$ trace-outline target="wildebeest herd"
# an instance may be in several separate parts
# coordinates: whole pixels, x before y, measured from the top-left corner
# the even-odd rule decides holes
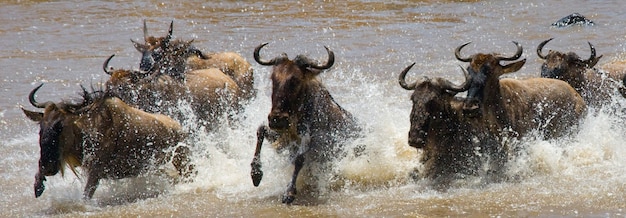
[[[80,167],[87,176],[83,197],[89,199],[94,195],[100,179],[118,179],[132,177],[152,170],[159,165],[171,163],[182,178],[190,178],[198,169],[190,161],[190,150],[185,143],[190,134],[181,127],[184,117],[177,108],[181,101],[189,103],[198,120],[209,132],[225,120],[233,119],[256,95],[252,66],[240,55],[232,52],[206,53],[195,47],[192,41],[172,40],[173,21],[165,38],[150,36],[144,21],[144,43],[131,41],[141,55],[138,69],[116,69],[108,66],[114,55],[104,61],[103,71],[110,76],[102,88],[89,90],[84,88],[79,102],[38,102],[34,96],[43,84],[33,89],[28,97],[30,103],[44,112],[22,110],[28,118],[39,123],[40,160],[34,186],[35,196],[40,197],[44,191],[46,176],[53,176],[67,167],[76,174],[75,168]],[[506,162],[515,154],[513,140],[525,137],[535,132],[547,139],[555,139],[575,132],[588,107],[604,106],[620,90],[624,96],[625,69],[613,68],[609,71],[595,68],[602,55],[596,56],[595,48],[590,42],[591,56],[584,61],[574,53],[564,53],[550,50],[546,55],[542,51],[551,38],[538,44],[537,55],[544,60],[539,77],[523,79],[501,78],[505,74],[516,72],[524,65],[526,60],[518,60],[523,52],[522,46],[515,41],[516,53],[507,57],[498,53],[462,55],[462,49],[470,43],[461,44],[454,52],[456,59],[470,64],[461,68],[466,80],[459,86],[444,78],[421,77],[417,81],[409,83],[404,79],[414,64],[407,67],[398,75],[401,88],[412,91],[411,100],[413,104],[409,118],[408,145],[423,151],[420,161],[424,168],[417,173],[421,179],[429,180],[435,187],[444,188],[456,179],[469,175],[482,176],[488,183],[505,180]],[[273,67],[271,75],[271,107],[267,123],[258,127],[256,149],[250,166],[253,186],[259,186],[263,176],[260,154],[264,140],[271,141],[276,149],[289,151],[294,170],[290,182],[282,197],[282,203],[292,203],[297,193],[296,183],[300,170],[308,163],[323,163],[342,153],[342,146],[347,140],[360,137],[361,126],[351,113],[340,106],[316,76],[334,65],[335,53],[327,47],[328,59],[322,64],[303,55],[290,59],[284,53],[271,59],[262,58],[260,52],[268,43],[262,43],[252,51],[257,64]],[[459,93],[467,93],[463,98]]]

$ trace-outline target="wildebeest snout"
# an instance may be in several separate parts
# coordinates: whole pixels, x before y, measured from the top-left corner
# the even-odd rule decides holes
[[[480,101],[477,99],[469,99],[465,101],[463,105],[463,114],[470,117],[475,117],[479,115],[480,113]]]
[[[409,146],[416,148],[422,148],[425,146],[426,142],[427,133],[425,131],[421,130],[410,130],[409,132],[409,136],[408,140]]]
[[[289,122],[289,115],[286,113],[271,113],[268,117],[269,126],[271,129],[280,130],[286,129],[289,128],[290,123]]]

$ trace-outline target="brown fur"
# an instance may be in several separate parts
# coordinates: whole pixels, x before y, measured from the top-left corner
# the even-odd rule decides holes
[[[80,104],[73,105],[63,102],[57,103],[47,102],[43,113],[24,110],[25,114],[31,119],[40,123],[41,128],[40,137],[41,155],[39,171],[36,176],[35,191],[37,197],[44,191],[45,176],[54,176],[58,170],[63,170],[63,163],[67,163],[72,170],[80,165],[87,173],[87,182],[84,193],[84,198],[92,198],[100,179],[118,179],[136,176],[147,169],[151,164],[154,157],[157,162],[164,162],[165,155],[164,150],[175,146],[186,137],[178,122],[164,115],[147,113],[126,104],[121,100],[115,97],[110,97],[101,92],[95,92],[85,96],[85,100]],[[187,158],[179,155],[186,155],[187,151],[181,147],[176,149],[178,161],[172,162],[182,175],[189,169]],[[62,122],[61,129],[57,134],[50,134],[50,128],[56,128],[54,122]],[[60,151],[61,156],[46,153]],[[48,165],[48,160],[53,162],[59,161],[54,165]],[[39,87],[31,92],[32,97]]]
[[[154,73],[165,74],[177,79],[185,78],[189,72],[206,69],[216,68],[220,70],[238,85],[232,89],[238,89],[240,93],[237,97],[239,101],[246,101],[251,99],[257,93],[254,89],[254,83],[253,70],[250,64],[239,54],[232,52],[225,52],[205,54],[192,45],[193,40],[187,41],[175,40],[171,40],[171,36],[172,26],[170,26],[169,36],[156,38],[152,36],[145,36],[145,43],[141,44],[134,42],[135,46],[143,55],[140,66],[145,66],[141,69]]]
[[[503,176],[503,167],[507,157],[506,150],[501,148],[497,137],[484,130],[483,120],[470,118],[463,116],[462,105],[463,100],[454,97],[459,90],[452,90],[448,85],[452,83],[442,78],[431,78],[424,77],[408,87],[404,81],[405,74],[414,65],[410,65],[400,76],[400,83],[403,88],[413,91],[411,98],[413,104],[410,116],[411,122],[408,139],[409,145],[423,151],[420,161],[424,167],[420,173],[421,177],[429,179],[434,183],[435,187],[445,189],[456,178],[462,178],[466,176],[477,176],[488,174],[487,179],[493,180]],[[488,167],[483,166],[488,163]]]
[[[242,93],[241,96],[244,100],[248,100],[256,95],[256,91],[254,88],[254,82],[253,69],[248,61],[247,61],[239,54],[232,52],[223,52],[219,53],[204,54],[209,58],[207,59],[203,59],[196,56],[192,56],[187,59],[187,68],[191,71],[210,68],[215,68],[219,69],[234,80],[239,87]]]
[[[251,174],[254,186],[258,186],[262,177],[260,158],[261,147],[265,138],[278,144],[274,147],[289,150],[295,166],[291,181],[283,196],[283,203],[290,203],[295,199],[296,191],[296,180],[300,171],[305,163],[323,163],[340,151],[340,143],[347,138],[353,137],[359,128],[351,114],[336,103],[327,90],[316,77],[324,69],[329,69],[334,61],[333,53],[329,50],[328,51],[330,57],[328,63],[324,66],[313,66],[307,58],[301,55],[290,61],[286,55],[276,58],[269,62],[261,61],[258,52],[265,44],[255,49],[255,60],[264,65],[274,65],[271,77],[272,83],[272,108],[268,117],[269,126],[261,125],[257,132],[257,145],[252,164],[252,170]]]
[[[471,56],[470,65],[467,69],[472,80],[464,106],[465,113],[485,120],[489,123],[488,129],[497,134],[510,130],[519,136],[524,136],[534,129],[542,130],[546,138],[553,138],[564,134],[581,119],[586,110],[586,104],[580,95],[568,84],[558,80],[543,78],[536,78],[523,80],[507,79],[499,79],[502,75],[519,70],[525,64],[525,59],[504,66],[500,65],[501,58],[494,54],[476,54]],[[521,54],[521,46],[518,45],[518,59]]]
[[[613,82],[613,83],[617,81],[618,90],[621,95],[626,99],[626,60],[613,60],[603,64],[599,67],[601,73],[605,73],[602,75],[604,76],[608,75],[608,78],[602,76],[601,79],[596,79],[596,81],[606,81],[602,84],[610,83]],[[602,90],[606,90],[606,88]]]
[[[241,93],[236,83],[229,77],[222,73],[219,69],[212,68],[210,69],[197,70],[186,73],[186,78],[182,81],[173,78],[167,75],[151,74],[143,74],[140,72],[133,72],[126,70],[114,70],[110,79],[106,83],[107,90],[123,100],[143,110],[162,113],[178,117],[176,109],[178,105],[178,100],[187,100],[191,105],[198,118],[206,124],[210,128],[217,126],[217,122],[222,115],[226,113],[234,113],[240,110],[239,97]]]
[[[590,106],[600,106],[609,102],[616,88],[624,87],[621,83],[622,79],[625,75],[624,71],[617,70],[609,63],[604,66],[605,70],[601,71],[593,68],[602,56],[595,57],[595,50],[591,44],[592,56],[587,60],[583,60],[576,54],[572,52],[562,53],[557,51],[549,50],[548,54],[544,56],[540,54],[542,46],[550,40],[547,40],[538,46],[538,55],[545,60],[541,67],[541,76],[543,77],[563,80],[572,86],[583,98]]]

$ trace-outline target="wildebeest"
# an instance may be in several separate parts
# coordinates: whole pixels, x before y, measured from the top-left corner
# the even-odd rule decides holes
[[[578,13],[574,13],[560,19],[554,23],[553,22],[552,26],[561,27],[565,27],[573,25],[588,26],[592,26],[596,24],[582,15]]]
[[[250,64],[239,54],[232,52],[222,52],[205,54],[192,45],[193,40],[186,41],[180,40],[172,40],[173,22],[170,25],[168,35],[164,37],[156,37],[148,35],[147,27],[145,21],[143,26],[145,44],[142,44],[131,40],[137,50],[141,52],[142,56],[140,64],[140,69],[144,71],[156,72],[158,71],[176,78],[184,78],[186,73],[204,69],[217,68],[234,80],[241,92],[241,100],[248,100],[253,97],[256,93],[254,86],[253,70]]]
[[[254,87],[254,82],[253,69],[248,61],[246,61],[240,54],[233,52],[219,52],[217,53],[208,53],[203,55],[207,57],[204,59],[197,56],[192,56],[187,59],[187,66],[189,71],[192,71],[213,68],[219,69],[225,74],[232,78],[239,87],[241,94],[241,100],[248,101],[256,95],[256,90]]]
[[[560,80],[545,78],[533,78],[521,80],[508,78],[499,79],[502,75],[518,71],[525,63],[525,59],[502,66],[500,61],[514,61],[521,57],[523,49],[519,43],[513,42],[517,47],[515,55],[508,57],[496,54],[488,54],[478,53],[468,57],[461,57],[460,53],[462,48],[470,43],[465,43],[455,49],[455,55],[458,60],[470,63],[467,69],[470,75],[471,85],[467,92],[467,97],[464,102],[463,110],[467,115],[480,117],[490,124],[486,127],[491,131],[501,132],[511,130],[519,136],[524,136],[532,130],[540,130],[546,138],[552,138],[566,134],[570,128],[577,125],[580,118],[586,113],[586,104],[582,98],[569,84]]]
[[[613,94],[617,88],[622,87],[621,81],[625,74],[623,71],[609,70],[599,70],[594,67],[603,55],[596,56],[596,51],[593,45],[588,42],[591,52],[590,56],[587,60],[583,60],[573,52],[563,53],[554,50],[550,50],[546,55],[542,54],[542,48],[554,38],[551,38],[539,44],[537,48],[537,55],[546,62],[542,63],[541,72],[541,77],[559,79],[570,84],[583,98],[590,106],[600,106],[608,103]]]
[[[113,70],[108,68],[108,64],[113,55],[104,64],[104,69],[107,74],[111,75],[110,79],[106,82],[106,87],[107,91],[112,93],[126,102],[148,112],[163,113],[174,116],[178,119],[180,116],[177,111],[177,107],[180,100],[186,100],[200,120],[209,127],[215,127],[219,118],[224,114],[230,114],[238,112],[241,107],[239,99],[240,91],[236,83],[229,77],[216,68],[197,70],[186,73],[183,81],[174,78],[168,75],[157,72],[146,72],[121,69]]]
[[[480,119],[469,118],[463,115],[463,99],[454,97],[457,93],[465,91],[469,88],[470,82],[467,73],[465,82],[460,85],[456,85],[446,79],[422,77],[408,85],[405,79],[407,72],[416,64],[414,63],[403,70],[399,77],[400,86],[405,89],[413,91],[411,98],[413,104],[410,116],[410,129],[408,137],[408,145],[424,151],[420,161],[424,166],[421,176],[432,180],[437,188],[446,188],[453,179],[468,176],[483,176],[489,180],[498,180],[503,174],[504,166],[507,160],[508,152],[505,147],[501,144],[498,136],[484,130],[484,122]]]
[[[35,177],[34,191],[37,198],[43,193],[45,177],[56,175],[60,170],[63,175],[65,164],[76,174],[75,168],[80,167],[87,172],[87,180],[83,195],[86,198],[92,198],[100,179],[119,179],[133,177],[148,170],[154,164],[161,164],[169,161],[167,149],[175,150],[175,156],[172,162],[181,175],[189,173],[193,168],[189,163],[188,155],[189,151],[187,147],[177,145],[185,138],[186,134],[178,122],[164,115],[148,113],[129,106],[118,98],[112,97],[101,91],[96,91],[89,93],[83,88],[82,102],[75,103],[64,101],[57,103],[50,102],[40,103],[35,100],[35,94],[43,84],[30,91],[29,100],[33,106],[44,109],[43,113],[22,109],[26,116],[40,125],[39,140],[40,149],[39,170]]]
[[[261,58],[259,52],[267,43],[255,47],[254,58],[259,64],[274,67],[271,76],[272,86],[272,92],[271,96],[272,106],[268,118],[268,125],[262,125],[258,128],[256,149],[252,163],[251,177],[254,185],[258,186],[262,178],[260,153],[263,142],[266,138],[274,143],[275,148],[289,151],[295,167],[290,183],[282,198],[282,203],[291,203],[295,199],[296,191],[296,180],[305,163],[323,163],[340,151],[340,145],[344,139],[355,136],[360,128],[351,114],[336,103],[328,91],[317,78],[322,71],[331,68],[334,63],[334,53],[325,46],[329,56],[327,62],[321,65],[300,54],[291,61],[285,53],[268,61]]]

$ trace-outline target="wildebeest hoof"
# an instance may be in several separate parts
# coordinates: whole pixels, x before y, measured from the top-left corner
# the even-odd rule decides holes
[[[574,13],[562,18],[556,22],[551,25],[553,26],[560,27],[564,27],[574,25],[574,24],[581,25],[594,25],[595,23],[582,15],[578,13]]]
[[[44,178],[46,177],[40,177],[42,178],[36,177],[36,180],[34,186],[35,197],[37,198],[41,196],[45,189],[45,184],[44,186],[43,181],[47,180]]]
[[[295,199],[295,194],[293,193],[288,193],[284,195],[282,199],[282,203],[285,204],[291,204]]]
[[[261,164],[257,162],[254,162],[250,165],[252,166],[251,175],[252,180],[255,187],[258,187],[262,179],[263,175],[263,173],[261,169]]]

